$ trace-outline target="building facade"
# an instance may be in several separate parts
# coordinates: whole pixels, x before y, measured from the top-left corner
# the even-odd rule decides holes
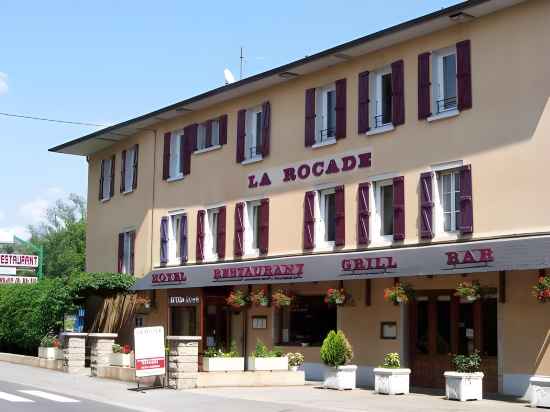
[[[152,309],[135,317],[138,325],[164,325],[170,335],[202,335],[204,348],[235,343],[241,352],[251,353],[257,340],[305,355],[307,376],[314,379],[323,373],[318,348],[329,329],[343,329],[353,346],[360,385],[373,384],[372,369],[382,363],[384,353],[397,352],[413,371],[413,386],[442,387],[444,370],[450,369],[450,353],[482,353],[487,391],[524,395],[530,375],[550,375],[550,319],[547,308],[532,295],[533,287],[550,265],[550,216],[546,210],[545,170],[550,152],[550,54],[543,52],[550,36],[550,3],[544,0],[471,0],[220,88],[53,148],[56,152],[85,155],[89,160],[87,270],[132,273],[139,278],[136,289],[152,298]],[[290,307],[251,305],[237,311],[228,307],[226,297],[237,289],[247,296],[262,290],[268,298],[280,291],[294,298]],[[385,289],[405,285],[415,291],[408,303],[395,305],[384,299]],[[455,295],[459,282],[480,283],[483,296],[473,302]],[[328,305],[324,299],[329,288],[344,289],[348,299],[344,305]]]

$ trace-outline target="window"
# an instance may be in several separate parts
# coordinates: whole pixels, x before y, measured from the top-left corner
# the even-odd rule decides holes
[[[456,48],[454,47],[433,53],[433,79],[432,81],[434,89],[433,94],[434,98],[433,107],[433,112],[438,114],[457,109],[457,67]]]
[[[208,209],[206,214],[207,220],[205,223],[206,230],[205,243],[205,260],[217,260],[217,253],[218,247],[217,243],[218,225],[219,210],[217,207],[212,209]]]
[[[134,273],[134,261],[133,263],[134,255],[135,231],[127,231],[119,234],[119,241],[118,248],[119,246],[118,257],[118,269],[119,273],[132,274]]]
[[[316,124],[315,143],[321,143],[335,140],[336,132],[336,95],[335,84],[316,89]]]
[[[391,66],[374,73],[372,80],[373,83],[370,88],[371,92],[371,99],[374,103],[372,106],[372,116],[371,123],[375,129],[384,127],[392,124],[392,77]]]
[[[336,221],[336,216],[335,189],[327,189],[319,192],[320,206],[320,225],[323,236],[320,238],[324,240],[325,244],[331,244],[335,241]]]
[[[170,140],[170,153],[169,174],[169,178],[173,178],[171,179],[182,177],[181,166],[181,152],[180,147],[182,143],[182,139],[183,131],[172,132]]]
[[[259,201],[252,201],[246,202],[244,221],[245,225],[244,244],[244,249],[245,255],[254,256],[259,255],[259,251],[260,211],[261,202]]]
[[[134,165],[136,153],[136,148],[134,147],[126,151],[124,162],[122,166],[124,169],[124,173],[123,192],[126,193],[131,192],[133,189],[134,169]]]
[[[382,185],[380,189],[380,202],[381,224],[381,235],[386,236],[393,234],[393,185],[389,184],[387,185]]]
[[[200,150],[204,150],[209,148],[214,147],[219,145],[219,119],[214,119],[216,120],[211,120],[198,125],[197,136],[197,142],[196,149],[200,151]],[[210,127],[210,137],[208,130]]]
[[[112,158],[108,159],[103,159],[102,164],[101,177],[102,179],[100,187],[100,199],[105,201],[110,199],[111,195],[111,189],[112,181],[114,177],[112,174],[112,165],[113,159]]]
[[[182,238],[181,233],[182,228],[183,214],[174,214],[170,216],[169,223],[169,261],[173,264],[179,264],[181,260],[181,242]]]
[[[245,160],[254,159],[262,159],[262,113],[261,106],[253,109],[247,110],[246,115],[245,151],[244,156]]]
[[[324,296],[296,296],[292,306],[280,309],[277,314],[278,326],[276,330],[278,335],[278,344],[287,345],[303,345],[320,346],[329,331],[337,329],[337,311],[335,306],[331,305],[327,305],[324,301]]]
[[[441,172],[438,175],[438,183],[439,199],[443,216],[443,230],[446,232],[454,232],[458,230],[460,219],[460,172],[456,170]]]
[[[372,226],[371,230],[373,242],[383,243],[392,242],[393,240],[394,228],[394,194],[393,179],[384,180],[373,182],[372,203],[374,205],[373,212],[371,215]]]

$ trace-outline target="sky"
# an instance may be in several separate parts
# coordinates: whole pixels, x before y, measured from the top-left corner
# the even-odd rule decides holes
[[[245,50],[244,77],[252,75],[459,2],[455,0],[349,0],[337,2],[325,0],[280,0],[272,3],[244,0],[231,2],[201,1],[197,2],[177,1],[56,0],[47,2],[37,0],[21,1],[5,0],[0,11],[0,112],[104,125],[116,123],[154,110],[222,85],[224,68],[229,68],[238,79],[240,46]],[[83,157],[49,153],[47,149],[94,131],[98,128],[0,116],[0,239],[7,233],[28,237],[28,225],[40,223],[48,206],[72,193],[87,196],[87,162]]]

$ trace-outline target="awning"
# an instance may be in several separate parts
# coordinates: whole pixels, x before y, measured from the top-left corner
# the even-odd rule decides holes
[[[428,245],[377,250],[305,255],[223,263],[200,264],[156,269],[138,281],[132,290],[142,290],[234,285],[243,284],[271,284],[378,278],[436,275],[453,275],[466,273],[540,269],[550,267],[550,234],[533,236],[517,237],[483,240],[437,245]]]

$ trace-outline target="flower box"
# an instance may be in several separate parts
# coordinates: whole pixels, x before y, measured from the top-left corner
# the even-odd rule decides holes
[[[288,371],[288,359],[286,356],[282,357],[254,357],[252,356],[248,358],[248,371],[270,371],[281,370]]]
[[[531,407],[543,407],[550,408],[550,376],[534,376],[530,378],[530,403]]]
[[[447,399],[453,399],[461,401],[474,400],[483,400],[483,385],[482,385],[484,374],[481,372],[470,373],[450,372],[445,372],[444,375],[445,379],[446,395]]]
[[[409,394],[409,383],[411,370],[407,368],[374,368],[375,382],[375,392],[381,394],[395,395],[400,394]]]
[[[110,356],[110,364],[111,366],[115,366],[129,368],[133,367],[134,365],[133,353],[111,353]]]
[[[204,357],[203,360],[203,368],[202,368],[204,372],[219,372],[240,371],[244,371],[244,357]]]
[[[356,388],[356,377],[357,365],[345,365],[326,369],[324,379],[323,386],[324,388],[342,390],[350,390]]]
[[[55,347],[39,347],[38,350],[38,357],[43,359],[56,360],[60,360],[64,359],[64,353],[62,349]]]

